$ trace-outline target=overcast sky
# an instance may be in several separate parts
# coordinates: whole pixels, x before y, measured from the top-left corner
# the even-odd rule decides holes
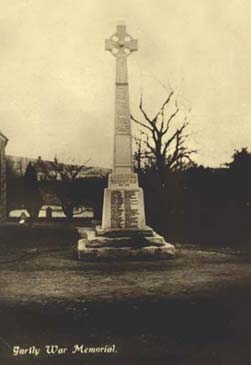
[[[198,150],[196,161],[209,166],[219,166],[229,160],[234,150],[246,146],[251,149],[251,0],[241,0],[92,0],[0,0],[0,129],[9,139],[7,154],[36,157],[40,155],[46,159],[52,158],[57,154],[61,159],[81,161],[91,158],[91,165],[110,167],[112,162],[112,145],[114,98],[114,59],[110,53],[104,51],[104,40],[113,33],[118,22],[125,21],[129,33],[139,41],[139,51],[128,58],[131,107],[132,113],[138,116],[138,105],[141,88],[144,96],[145,108],[150,114],[156,112],[167,92],[163,85],[171,85],[181,106],[183,115],[188,114],[191,121],[189,145]]]

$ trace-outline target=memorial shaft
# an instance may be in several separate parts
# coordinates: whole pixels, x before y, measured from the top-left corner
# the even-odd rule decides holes
[[[113,165],[113,174],[127,174],[133,172],[132,145],[131,124],[129,101],[128,76],[127,67],[127,57],[133,52],[137,50],[137,41],[132,38],[131,36],[126,33],[126,27],[122,25],[117,25],[117,32],[106,41],[106,50],[110,51],[116,58],[116,67],[115,90],[115,110],[114,133],[114,142]]]
[[[127,62],[126,58],[116,58],[116,71],[115,94],[115,105],[114,138],[113,170],[114,173],[131,173],[133,169],[132,152],[131,122],[130,120],[129,97],[128,83],[127,68]]]

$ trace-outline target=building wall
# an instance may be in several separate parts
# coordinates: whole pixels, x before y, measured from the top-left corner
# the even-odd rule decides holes
[[[5,139],[0,136],[0,222],[6,219],[6,193],[6,162],[5,153],[6,139]]]

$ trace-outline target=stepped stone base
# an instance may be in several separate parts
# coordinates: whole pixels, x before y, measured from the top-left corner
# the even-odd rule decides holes
[[[100,226],[97,226],[95,230],[97,236],[101,236],[114,238],[119,237],[124,237],[125,235],[125,230],[115,229],[104,229]],[[142,229],[135,229],[127,230],[126,232],[126,236],[132,237],[153,236],[154,232],[153,229],[147,226],[146,226]]]
[[[138,185],[138,179],[137,174],[133,173],[113,173],[109,175],[108,189],[105,189],[104,196],[102,226],[97,226],[96,229],[90,229],[78,228],[80,238],[78,242],[78,259],[86,261],[111,260],[116,261],[120,259],[127,260],[150,260],[169,259],[175,257],[175,250],[174,246],[166,242],[164,238],[153,231],[150,227],[146,226],[145,217],[143,190]]]
[[[117,232],[112,231],[102,236],[96,233],[101,232],[99,228],[95,230],[87,230],[79,227],[78,231],[81,237],[78,242],[78,246],[77,250],[79,259],[85,261],[120,260],[118,259],[127,260],[150,260],[169,259],[175,257],[175,250],[174,246],[166,242],[164,238],[151,230],[151,235],[144,235],[144,231],[127,232],[123,231],[123,236]]]

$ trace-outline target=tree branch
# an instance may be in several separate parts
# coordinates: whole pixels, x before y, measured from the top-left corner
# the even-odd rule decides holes
[[[174,92],[172,89],[171,91],[167,98],[163,103],[159,111],[153,119],[153,120],[157,121],[157,119],[162,112],[164,112],[164,110],[166,106],[170,101],[172,96],[174,93]]]
[[[168,118],[166,127],[163,132],[163,135],[166,134],[170,126],[170,124],[173,118],[176,117],[177,113],[178,115],[179,109],[177,105],[176,103],[176,111],[175,109],[174,114],[173,112],[169,118]]]
[[[146,140],[142,142],[146,144],[146,145],[151,151],[155,156],[156,152],[154,148],[154,147],[151,146],[149,142],[149,136],[146,135]]]
[[[147,115],[143,108],[143,98],[141,93],[139,108],[143,115],[146,120],[152,125],[152,121],[151,120]]]
[[[145,128],[151,131],[152,133],[152,128],[145,124],[139,121],[135,118],[134,119],[133,115],[131,115],[131,119],[136,123]]]

